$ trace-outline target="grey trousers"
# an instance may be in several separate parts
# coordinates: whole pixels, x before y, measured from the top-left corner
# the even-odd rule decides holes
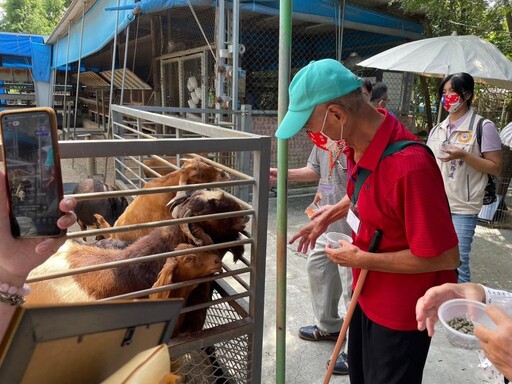
[[[316,324],[320,330],[331,333],[340,331],[343,321],[343,315],[340,317],[338,309],[340,300],[343,295],[344,310],[346,311],[349,305],[352,291],[352,269],[339,266],[331,261],[325,253],[326,238],[324,234],[317,239],[315,247],[308,255],[307,266],[307,270],[313,309],[317,322]]]

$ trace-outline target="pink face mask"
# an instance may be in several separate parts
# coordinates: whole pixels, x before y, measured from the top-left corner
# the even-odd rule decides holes
[[[463,104],[459,95],[455,93],[448,95],[446,95],[446,94],[442,96],[442,103],[445,110],[449,113],[454,113],[458,111]]]

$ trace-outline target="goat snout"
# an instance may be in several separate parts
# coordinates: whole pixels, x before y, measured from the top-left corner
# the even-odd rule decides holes
[[[227,172],[222,170],[219,175],[219,181],[228,181],[230,180],[230,176]]]
[[[222,266],[220,257],[216,254],[212,254],[209,258],[207,258],[205,262],[207,269],[212,272],[209,273],[213,274],[216,273],[220,273],[222,270]]]

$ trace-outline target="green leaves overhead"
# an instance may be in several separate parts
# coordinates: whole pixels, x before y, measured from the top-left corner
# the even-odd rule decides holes
[[[476,35],[496,45],[507,57],[512,58],[512,45],[510,32],[512,31],[512,2],[508,0],[497,0],[493,1],[481,0],[391,0],[390,4],[398,5],[404,12],[417,15],[421,13],[425,30],[425,37],[433,37],[450,35],[454,31],[459,35]]]
[[[3,17],[0,21],[0,30],[5,32],[22,33],[44,35],[49,35],[52,31],[62,16],[65,10],[73,0],[5,0],[1,5]]]

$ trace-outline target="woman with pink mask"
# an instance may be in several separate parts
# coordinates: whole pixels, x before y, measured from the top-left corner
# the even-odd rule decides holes
[[[494,123],[478,115],[470,108],[474,95],[474,80],[471,75],[462,72],[447,76],[440,84],[438,92],[444,108],[450,114],[442,123],[433,128],[429,135],[427,144],[434,152],[443,177],[446,192],[449,202],[453,223],[458,235],[461,264],[458,270],[458,282],[471,282],[470,267],[470,251],[479,213],[483,204],[484,191],[488,180],[488,174],[500,176],[502,166],[501,141]],[[479,122],[481,127],[480,140],[477,133]]]

